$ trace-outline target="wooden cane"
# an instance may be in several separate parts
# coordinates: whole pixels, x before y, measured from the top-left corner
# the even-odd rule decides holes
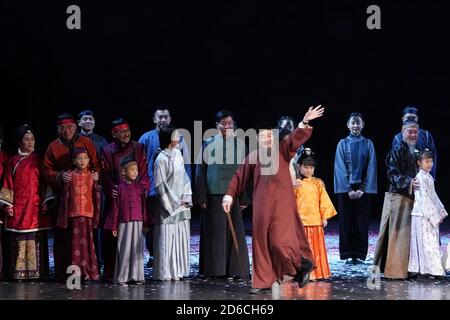
[[[237,254],[239,265],[240,263],[241,271],[241,275],[243,280],[246,281],[246,276],[245,269],[242,263],[239,252],[239,248],[237,239],[234,227],[230,213],[226,213],[227,218],[234,245]]]

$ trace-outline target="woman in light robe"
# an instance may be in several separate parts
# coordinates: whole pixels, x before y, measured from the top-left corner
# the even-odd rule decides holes
[[[185,170],[183,158],[180,151],[176,147],[179,141],[179,135],[174,127],[170,127],[160,129],[159,134],[160,146],[161,150],[156,158],[154,166],[154,176],[155,188],[157,192],[157,203],[155,215],[157,219],[154,231],[154,271],[153,275],[154,279],[163,280],[179,280],[184,277],[189,277],[190,224],[192,201],[192,194],[190,180]]]

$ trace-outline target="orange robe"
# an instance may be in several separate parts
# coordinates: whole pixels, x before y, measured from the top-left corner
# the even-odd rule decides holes
[[[261,175],[262,166],[258,157],[256,163],[250,160],[257,158],[257,151],[252,152],[234,175],[229,184],[226,194],[234,198],[245,193],[248,183],[253,183],[253,231],[252,235],[253,255],[252,288],[270,288],[273,283],[285,275],[296,276],[299,270],[302,257],[313,262],[313,256],[301,221],[298,215],[289,168],[290,159],[294,156],[299,147],[309,139],[312,133],[312,128],[298,128],[286,138],[280,141],[279,150],[279,170],[273,175]]]
[[[325,186],[322,180],[317,178],[312,177],[303,179],[299,188],[294,189],[297,205],[299,215],[303,223],[308,240],[314,257],[314,261],[316,268],[310,275],[312,280],[329,278],[331,274],[329,267],[326,249],[324,233],[322,222],[325,219],[329,219],[337,214],[337,213],[326,191]]]

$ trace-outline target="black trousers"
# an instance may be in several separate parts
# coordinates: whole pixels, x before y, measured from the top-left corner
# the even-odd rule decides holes
[[[347,193],[338,194],[339,220],[339,239],[340,259],[345,260],[351,258],[365,260],[367,255],[368,247],[369,217],[370,219],[370,195],[365,194],[360,198],[352,201]]]

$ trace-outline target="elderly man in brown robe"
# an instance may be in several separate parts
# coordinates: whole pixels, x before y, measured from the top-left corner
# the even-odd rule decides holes
[[[411,223],[411,214],[414,202],[413,189],[417,189],[420,187],[418,182],[415,178],[417,171],[416,162],[414,154],[418,139],[419,127],[418,123],[413,119],[407,119],[403,124],[402,131],[403,139],[400,144],[394,147],[389,153],[386,159],[386,163],[388,170],[389,189],[385,194],[379,236],[376,247],[374,259],[374,264],[380,268],[380,272],[384,273],[384,277],[390,279],[404,279],[408,278],[408,270],[410,247]]]
[[[289,168],[289,162],[301,145],[307,142],[313,132],[308,122],[322,116],[324,110],[320,105],[315,108],[310,107],[299,126],[285,139],[279,140],[279,147],[276,151],[277,142],[270,126],[261,126],[258,136],[258,151],[251,152],[235,174],[230,182],[222,204],[225,213],[229,214],[233,203],[233,199],[243,194],[248,184],[253,182],[253,232],[252,236],[253,254],[252,287],[249,293],[258,293],[270,289],[273,284],[280,283],[284,280],[296,279],[301,287],[305,286],[309,279],[309,273],[313,267],[313,256],[297,210]],[[274,170],[269,168],[275,163]],[[269,162],[264,155],[269,155]]]

